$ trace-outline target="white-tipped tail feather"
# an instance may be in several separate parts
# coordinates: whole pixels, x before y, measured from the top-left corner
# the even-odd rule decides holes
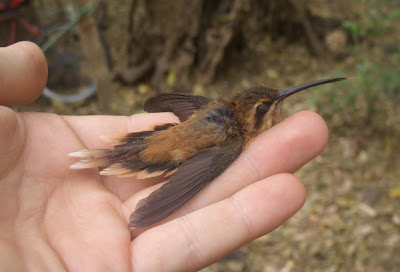
[[[94,150],[86,149],[76,152],[71,152],[68,156],[80,159],[80,161],[75,163],[70,166],[71,169],[81,169],[102,167],[100,174],[108,176],[129,177],[138,175],[138,180],[161,175],[176,167],[173,165],[169,166],[162,162],[143,161],[139,153],[147,148],[146,138],[152,135],[155,131],[145,131],[119,134],[115,135],[105,135],[101,137],[104,140],[112,141],[114,144],[112,149],[96,149]],[[162,130],[172,126],[174,124],[167,124],[162,127],[156,127],[156,130]]]
[[[106,154],[104,154],[105,150],[89,150],[86,149],[68,154],[68,156],[73,157],[79,158],[92,157],[96,158],[101,157],[102,157]]]
[[[73,169],[83,169],[99,167],[106,165],[107,161],[106,159],[90,159],[86,160],[82,160],[71,165],[70,168]]]
[[[106,142],[111,142],[115,144],[119,144],[117,143],[129,135],[129,133],[123,133],[119,134],[115,134],[105,135],[100,135],[100,139],[101,139]]]
[[[83,157],[87,157],[84,155],[84,151],[88,151],[86,150],[80,150],[82,151],[72,152],[67,155],[70,157],[76,157],[78,158]]]
[[[104,169],[101,171],[100,172],[101,175],[109,176],[114,175],[120,177],[124,177],[133,176],[137,174],[133,171],[125,168],[120,168],[122,167],[117,165],[113,165],[109,167]]]
[[[84,169],[88,168],[85,163],[84,163],[80,161],[78,162],[77,162],[71,165],[70,168],[71,169]]]

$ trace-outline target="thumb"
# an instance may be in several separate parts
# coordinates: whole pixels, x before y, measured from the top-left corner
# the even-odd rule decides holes
[[[13,169],[14,169],[23,150],[25,141],[25,127],[23,121],[18,117],[17,113],[6,107],[0,105],[0,172],[0,177],[4,176]]]
[[[40,95],[44,88],[47,80],[47,63],[43,53],[39,47],[33,43],[29,42],[21,42],[10,46],[1,48],[0,49],[0,105],[10,105],[25,104],[33,101]]]
[[[38,97],[44,88],[47,80],[47,62],[40,48],[34,44],[29,42],[21,42],[5,48],[0,48],[0,105],[11,105],[29,103]],[[23,151],[25,140],[25,127],[22,119],[13,111],[6,107],[0,106],[0,177],[6,174],[14,168]]]

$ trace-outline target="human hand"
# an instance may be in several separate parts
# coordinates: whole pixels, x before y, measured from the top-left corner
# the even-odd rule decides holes
[[[108,146],[99,139],[100,135],[143,130],[152,123],[177,121],[176,117],[169,113],[135,115],[130,117],[96,116],[64,116],[42,113],[17,113],[0,105],[0,265],[3,270],[18,271],[25,269],[57,271],[62,270],[81,271],[196,271],[216,261],[240,246],[275,229],[301,208],[305,200],[305,190],[303,185],[292,173],[321,152],[327,143],[328,137],[327,127],[319,116],[310,112],[300,112],[257,137],[222,175],[208,185],[185,206],[159,224],[143,229],[127,230],[128,220],[137,202],[159,186],[160,179],[136,180],[132,178],[101,177],[96,169],[72,170],[68,167],[76,160],[68,157],[68,153],[85,148],[99,148]],[[0,49],[0,104],[5,105],[30,102],[44,89],[47,74],[46,63],[40,50],[31,43],[22,43]]]

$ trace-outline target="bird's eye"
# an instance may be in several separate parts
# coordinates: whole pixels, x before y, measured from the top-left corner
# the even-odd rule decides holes
[[[270,103],[263,103],[257,106],[257,112],[264,113],[265,113],[269,110],[270,106]]]

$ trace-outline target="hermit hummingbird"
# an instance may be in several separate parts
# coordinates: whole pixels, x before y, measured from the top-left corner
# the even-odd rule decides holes
[[[100,171],[100,175],[114,175],[120,177],[135,176],[140,179],[164,175],[169,181],[153,192],[147,198],[140,200],[130,217],[129,228],[137,228],[149,226],[167,217],[187,202],[205,186],[221,174],[239,155],[249,142],[262,132],[284,120],[283,105],[283,100],[287,97],[302,90],[315,86],[343,80],[347,78],[330,78],[307,83],[282,90],[278,90],[263,86],[256,86],[242,91],[234,95],[213,100],[202,96],[172,93],[162,94],[147,100],[144,105],[144,110],[148,112],[171,112],[178,116],[180,123],[169,123],[156,125],[152,128],[144,131],[123,134],[113,137],[116,143],[112,149],[84,150],[68,154],[72,157],[78,157],[82,159],[70,167],[74,169],[80,169],[98,167],[107,167]]]

